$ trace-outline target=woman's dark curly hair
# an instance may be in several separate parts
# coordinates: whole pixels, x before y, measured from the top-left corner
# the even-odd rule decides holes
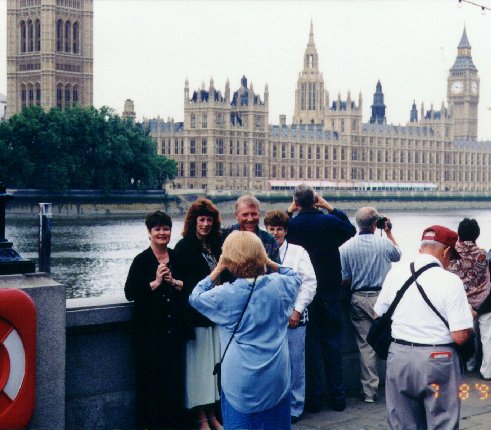
[[[221,241],[221,232],[220,234],[221,222],[220,213],[217,207],[208,199],[200,198],[192,203],[188,209],[184,222],[184,226],[182,234],[183,237],[196,234],[197,217],[202,216],[210,216],[213,220],[212,228],[208,236],[207,241],[208,243],[219,246]]]
[[[162,226],[168,226],[172,230],[172,221],[170,216],[161,210],[157,210],[157,211],[149,213],[146,217],[145,222],[146,226],[149,231],[154,227],[161,225]]]

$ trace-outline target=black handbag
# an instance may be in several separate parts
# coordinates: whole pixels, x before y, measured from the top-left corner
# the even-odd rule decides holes
[[[467,340],[462,345],[454,344],[461,361],[461,368],[462,370],[464,365],[475,353],[475,335],[473,331]],[[443,322],[450,331],[448,322],[439,312],[434,306],[427,296],[423,289],[416,280],[416,284],[420,293],[425,301],[428,305]],[[412,265],[410,270],[414,271],[414,267]]]
[[[244,308],[237,323],[229,340],[221,358],[220,362],[215,364],[213,372],[214,377],[216,374],[217,378],[218,391],[221,392],[221,365],[224,359],[226,353],[234,337],[240,323],[244,315],[250,301],[257,279],[256,276],[252,285],[251,290]]]
[[[398,291],[394,300],[386,312],[380,317],[374,320],[366,338],[367,342],[373,349],[376,353],[379,359],[386,360],[388,355],[388,351],[392,340],[391,332],[392,318],[393,313],[395,310],[405,292],[416,279],[419,275],[430,268],[440,266],[436,263],[431,263],[424,266],[414,273],[414,271],[411,276]]]

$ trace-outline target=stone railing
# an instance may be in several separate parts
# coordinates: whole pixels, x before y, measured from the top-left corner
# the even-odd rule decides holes
[[[65,286],[57,283],[46,274],[38,273],[30,275],[13,275],[0,277],[0,288],[19,288],[28,293],[36,304],[38,314],[36,407],[29,428],[58,430],[67,429],[129,429],[134,427],[133,305],[127,302],[122,294],[96,298],[74,299],[65,300]],[[345,302],[342,315],[345,334],[343,363],[346,387],[348,395],[357,395],[360,391],[358,354],[353,330],[348,318],[348,306]]]

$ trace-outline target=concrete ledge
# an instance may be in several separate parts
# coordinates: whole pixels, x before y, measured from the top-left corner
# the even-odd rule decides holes
[[[89,298],[67,299],[67,306],[66,325],[67,329],[110,324],[129,323],[133,321],[133,304],[127,301],[123,294],[119,295],[104,296],[93,298]]]

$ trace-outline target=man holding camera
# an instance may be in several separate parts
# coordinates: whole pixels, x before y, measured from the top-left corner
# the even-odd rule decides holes
[[[326,385],[331,408],[336,411],[344,411],[346,404],[342,366],[342,350],[341,295],[342,289],[339,251],[339,247],[357,232],[344,212],[336,209],[310,186],[302,184],[295,188],[292,203],[287,211],[292,216],[294,211],[298,211],[298,215],[292,218],[289,224],[287,239],[289,243],[299,245],[307,251],[315,272],[317,283],[316,295],[308,308],[309,318],[306,335],[306,407],[311,412],[319,412],[321,408],[321,398],[324,391],[320,375],[323,367],[326,378]]]
[[[356,332],[357,344],[360,352],[361,382],[365,402],[372,403],[377,399],[379,379],[377,369],[376,353],[365,340],[374,318],[374,306],[385,278],[391,267],[391,262],[398,262],[401,257],[401,251],[392,234],[392,225],[387,217],[380,217],[376,209],[372,207],[362,207],[357,211],[355,219],[359,229],[359,234],[346,242],[339,248],[342,270],[343,284],[351,288],[350,314],[351,320]],[[380,228],[380,235],[374,233]],[[386,237],[381,236],[383,230]]]

